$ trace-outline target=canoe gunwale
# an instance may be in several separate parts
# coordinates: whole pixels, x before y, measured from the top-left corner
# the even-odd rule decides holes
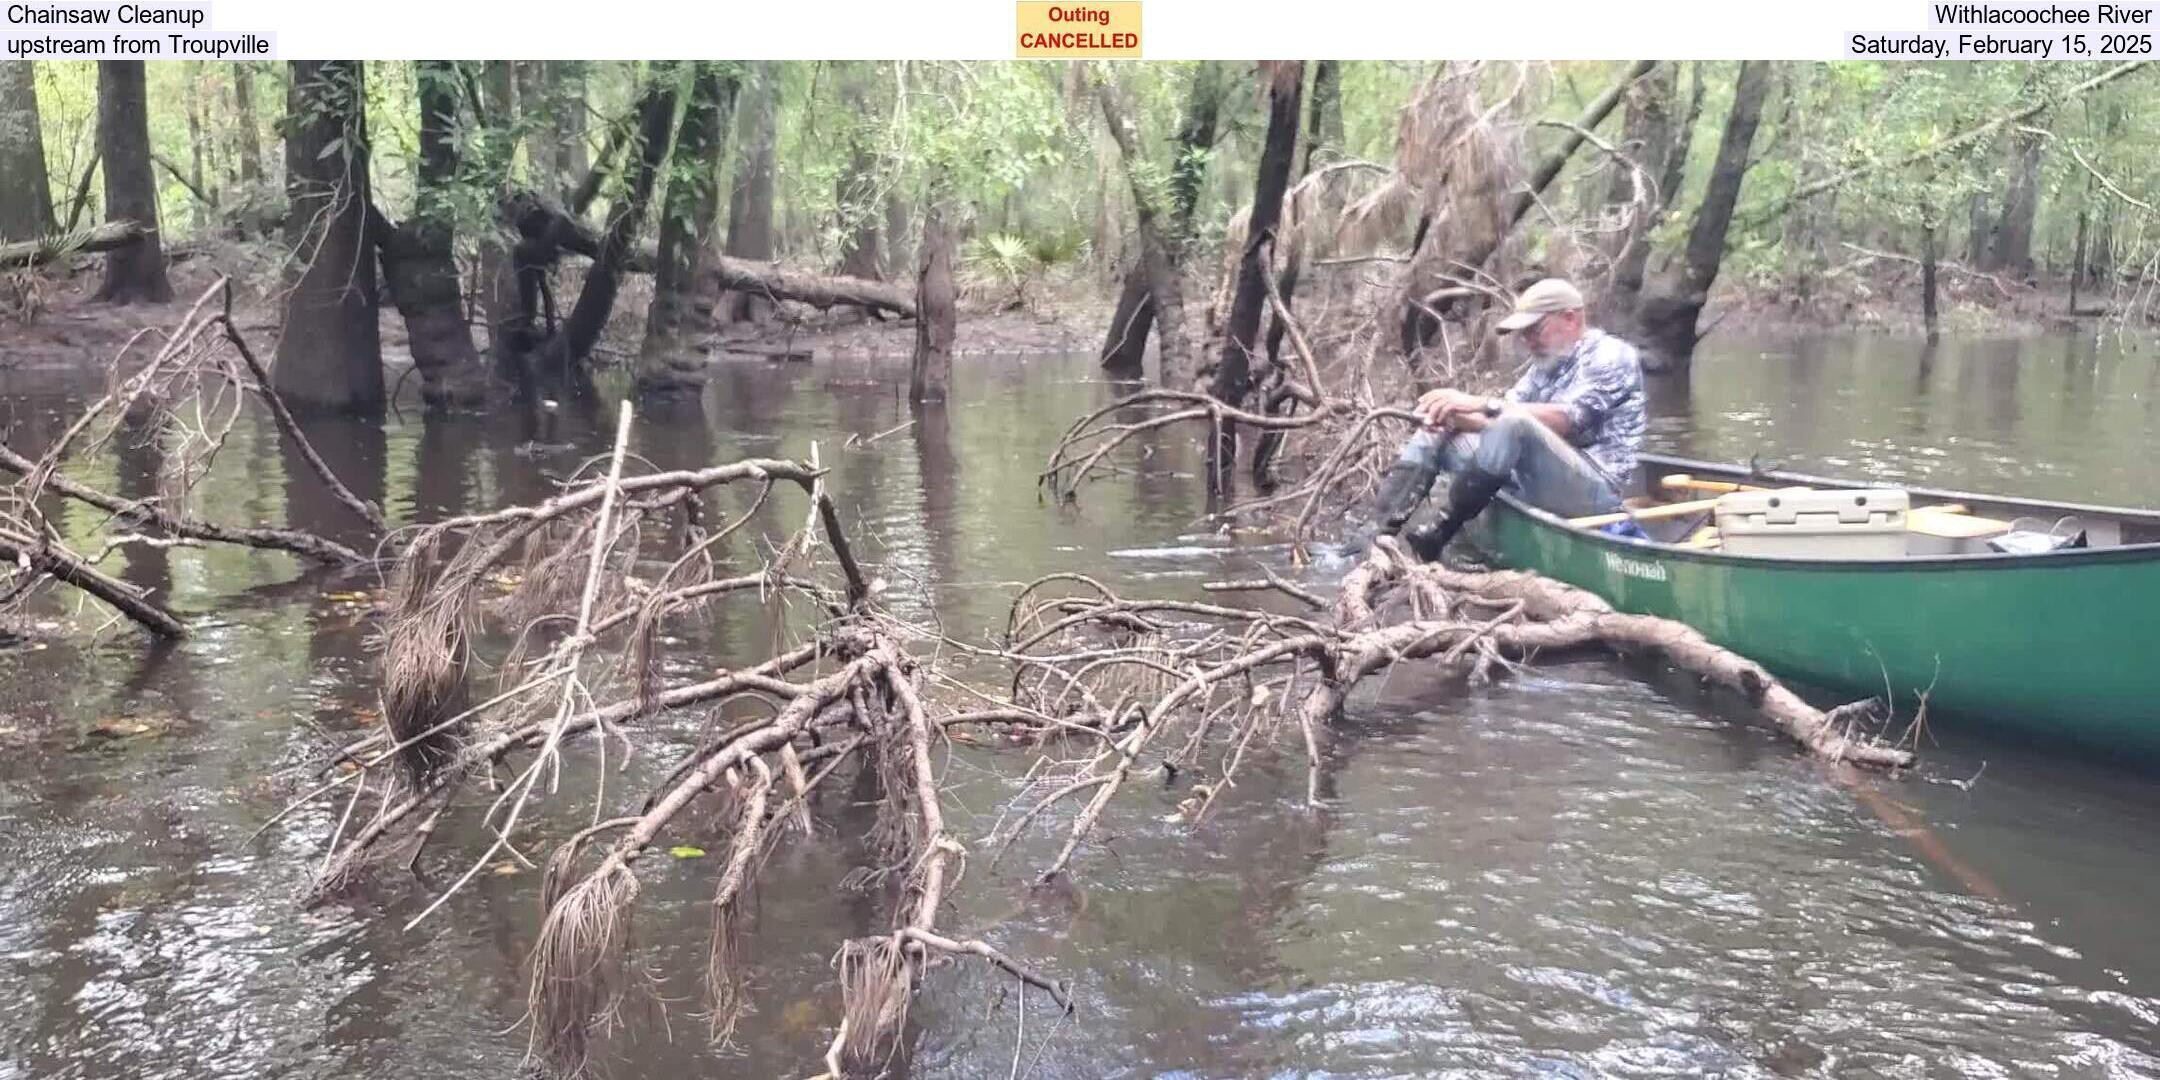
[[[2035,510],[2057,510],[2160,527],[2160,511],[2156,509],[2053,501],[1948,489],[1895,485],[1911,494],[1950,501]],[[1662,473],[1692,473],[1713,474],[1722,479],[1779,481],[1787,483],[1837,487],[1869,487],[1849,478],[1831,477],[1780,470],[1753,471],[1744,466],[1646,452],[1639,455],[1640,463]]]
[[[2037,553],[1975,553],[1905,556],[1887,559],[1829,559],[1787,556],[1743,555],[1618,537],[1570,524],[1566,519],[1523,502],[1511,492],[1502,492],[1497,500],[1539,526],[1620,554],[1716,565],[1734,565],[1786,570],[1933,572],[2057,568],[2110,563],[2160,561],[2160,541],[2091,548],[2075,548]],[[2160,511],[2029,500],[1927,488],[1904,488],[1916,495],[1999,506],[2062,511],[2160,526]],[[1715,476],[1851,487],[1853,481],[1780,471],[1752,472],[1746,468],[1654,454],[1642,454],[1642,463],[1657,472],[1688,472]]]

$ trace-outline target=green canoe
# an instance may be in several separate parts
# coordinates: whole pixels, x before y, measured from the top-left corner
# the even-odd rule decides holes
[[[1475,539],[1498,560],[1588,589],[1624,611],[1674,618],[1782,675],[1848,695],[1879,696],[1891,686],[1900,715],[1911,716],[1918,694],[1926,693],[1931,721],[1944,731],[1979,724],[2014,735],[2160,759],[2160,512],[2078,505],[1909,488],[1911,505],[1962,503],[1951,511],[1984,520],[2076,517],[2090,546],[2033,554],[1968,552],[1857,560],[1756,556],[1615,536],[1577,525],[1503,495],[1481,519]],[[1692,482],[1849,489],[1872,485],[1644,454],[1640,473],[1648,491],[1668,491]],[[1703,525],[1707,512],[1679,525],[1683,533]]]

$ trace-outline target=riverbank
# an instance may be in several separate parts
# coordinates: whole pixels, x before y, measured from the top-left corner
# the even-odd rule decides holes
[[[0,284],[0,369],[104,368],[134,340],[140,348],[179,321],[187,306],[222,274],[233,277],[235,321],[265,349],[273,347],[281,318],[268,293],[276,281],[275,271],[241,246],[221,245],[170,264],[173,303],[117,306],[95,301],[101,258],[84,256],[65,267],[12,275]],[[758,324],[714,325],[697,344],[716,360],[753,355],[815,359],[908,358],[914,346],[914,321],[875,318],[850,308],[820,312],[801,305],[786,305],[781,316]],[[1060,354],[1097,348],[1110,311],[1110,300],[1085,287],[1037,290],[1022,307],[993,296],[962,296],[958,355]],[[652,292],[651,278],[641,275],[626,280],[594,359],[602,367],[634,361],[641,343]],[[381,308],[380,329],[384,361],[394,372],[410,365],[405,323],[386,296]],[[557,297],[575,297],[581,274],[570,269],[558,281]]]
[[[1716,290],[1702,322],[1708,333],[1745,328],[1748,332],[1785,333],[1852,331],[1917,337],[1926,333],[1920,268],[1888,260],[1883,268],[1825,278],[1805,287],[1736,282]],[[2020,337],[2075,328],[2150,327],[2151,319],[2138,315],[2140,296],[2125,290],[2120,296],[2088,284],[2073,295],[2067,282],[2019,282],[2000,275],[1946,269],[1940,273],[1938,289],[1939,326],[1943,335]]]
[[[266,294],[277,274],[258,252],[240,245],[219,245],[177,261],[171,267],[175,304],[115,306],[94,301],[100,259],[85,256],[64,268],[11,276],[0,290],[0,368],[103,368],[131,342],[152,339],[180,318],[181,308],[222,273],[234,277],[236,322],[264,343],[275,341],[280,314]],[[1729,281],[1716,291],[1703,317],[1706,336],[1839,332],[1914,338],[1925,333],[1917,268],[1887,260],[1884,268],[1827,276],[1805,291],[1761,282]],[[1087,276],[1067,275],[1038,284],[1021,304],[990,290],[961,296],[958,355],[1045,355],[1096,351],[1111,317],[1115,296],[1101,283]],[[2083,327],[2098,331],[2124,326],[2121,310],[2138,299],[2081,291],[2074,307],[2067,285],[2028,285],[1993,275],[1945,271],[1939,293],[1941,331],[1948,336],[2016,338]],[[765,357],[777,362],[828,359],[906,359],[914,348],[915,323],[839,308],[824,312],[788,304],[779,317],[761,323],[713,326],[697,345],[716,361]],[[626,282],[594,360],[602,367],[632,362],[640,346],[651,295],[650,278],[636,275]],[[1364,301],[1324,306],[1315,319],[1359,327],[1308,326],[1318,348],[1369,348],[1374,313]],[[380,328],[385,361],[396,372],[410,365],[404,322],[385,299]],[[1191,340],[1203,342],[1211,282],[1197,276],[1186,283]],[[564,271],[557,295],[574,296],[579,272]],[[1299,296],[1303,311],[1311,309],[1310,287]]]

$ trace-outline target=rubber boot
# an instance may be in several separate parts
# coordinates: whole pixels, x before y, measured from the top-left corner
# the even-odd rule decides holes
[[[1379,535],[1396,535],[1427,495],[1437,476],[1437,472],[1412,462],[1397,460],[1384,473],[1374,505],[1374,528]]]
[[[1440,519],[1434,523],[1413,529],[1403,539],[1421,561],[1436,562],[1447,545],[1466,524],[1484,510],[1506,483],[1506,477],[1491,475],[1475,468],[1467,468],[1456,474],[1449,488],[1449,505]]]

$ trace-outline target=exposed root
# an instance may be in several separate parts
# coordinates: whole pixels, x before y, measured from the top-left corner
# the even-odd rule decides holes
[[[530,959],[532,972],[528,995],[528,1011],[534,1047],[567,1076],[582,1075],[589,1062],[593,1029],[611,1022],[623,996],[622,964],[630,933],[630,910],[638,892],[636,877],[627,867],[612,861],[569,887],[549,905]],[[567,873],[567,859],[559,855],[549,866],[549,887]]]
[[[841,1025],[826,1058],[829,1075],[835,1078],[878,1073],[897,1047],[897,1035],[905,1023],[912,989],[910,965],[906,961],[898,934],[849,941],[843,944],[838,959],[843,1005]]]
[[[750,761],[755,775],[744,797],[727,863],[712,900],[712,926],[707,975],[710,997],[712,1038],[717,1044],[729,1044],[739,1020],[752,1008],[744,991],[745,977],[740,958],[740,940],[753,864],[761,854],[773,774],[762,758]]]
[[[467,584],[478,572],[466,556],[475,552],[470,546],[445,562],[442,533],[430,529],[401,556],[392,574],[388,592],[390,611],[382,627],[382,694],[386,729],[400,749],[399,759],[410,779],[419,781],[450,757],[457,736],[442,722],[465,711],[466,698],[465,678],[475,620]]]

